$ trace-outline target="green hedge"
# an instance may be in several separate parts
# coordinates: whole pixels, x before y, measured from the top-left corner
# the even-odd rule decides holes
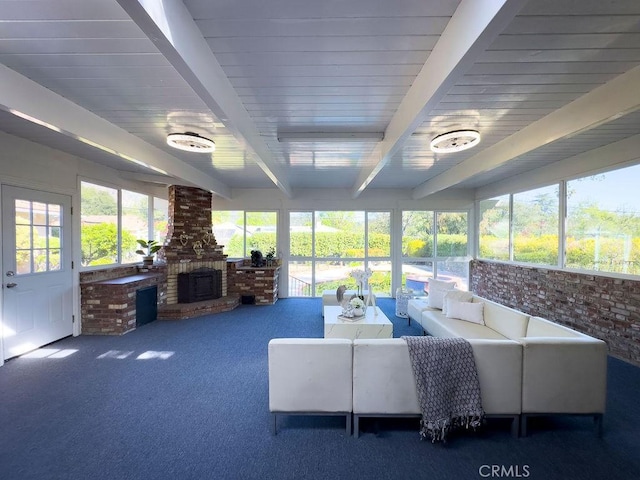
[[[627,240],[620,238],[601,238],[597,241],[593,238],[578,239],[569,237],[566,242],[566,267],[571,268],[590,270],[597,270],[616,273],[640,274],[640,237]],[[538,237],[516,238],[514,242],[514,261],[547,265],[557,265],[558,254],[557,250],[558,242],[557,235],[544,235]],[[503,260],[508,260],[508,240],[489,236],[482,236],[480,240],[480,257]]]
[[[439,257],[450,256],[465,256],[468,254],[467,239],[467,235],[455,234],[439,234],[438,237],[437,253]],[[410,257],[431,257],[434,255],[433,248],[433,236],[427,236],[424,238],[407,238],[403,239],[403,255]]]
[[[383,296],[391,296],[391,275],[387,272],[373,272],[371,277],[369,280],[369,284],[376,295]],[[348,289],[355,290],[356,286],[355,280],[350,277],[348,279],[336,280],[324,282],[320,282],[316,284],[316,295],[320,296],[324,290],[336,290],[341,285],[346,285]]]

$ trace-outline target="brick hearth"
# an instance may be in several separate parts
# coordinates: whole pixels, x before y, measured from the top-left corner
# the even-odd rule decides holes
[[[158,312],[158,319],[173,320],[182,320],[214,313],[219,313],[232,310],[240,304],[240,297],[236,295],[211,300],[189,303],[176,303],[159,307]]]

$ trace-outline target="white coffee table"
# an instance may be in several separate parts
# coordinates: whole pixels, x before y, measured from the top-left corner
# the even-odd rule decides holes
[[[323,310],[324,312],[324,338],[343,338],[350,339],[365,338],[369,339],[376,338],[393,338],[393,324],[378,307],[368,307],[366,314],[355,321],[347,321],[337,318],[342,312],[342,308],[338,306],[325,306]]]

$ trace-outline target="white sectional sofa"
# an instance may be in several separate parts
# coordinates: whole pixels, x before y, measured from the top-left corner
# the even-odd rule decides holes
[[[268,348],[269,362],[269,407],[273,417],[272,432],[276,432],[276,414],[345,415],[348,434],[351,428],[351,416],[353,411],[356,437],[359,431],[359,417],[419,416],[420,412],[407,344],[403,339],[329,339],[281,338],[270,340]],[[482,392],[483,408],[488,415],[513,418],[512,432],[517,437],[521,404],[522,346],[517,342],[509,340],[479,340],[471,340]]]
[[[410,300],[408,311],[412,320],[420,324],[426,333],[441,337],[464,337],[471,343],[477,368],[484,412],[489,416],[513,418],[512,431],[515,436],[526,433],[528,417],[536,415],[573,414],[593,416],[597,424],[597,433],[601,434],[606,401],[607,346],[604,342],[541,318],[531,316],[477,296],[469,295],[474,312],[482,311],[481,322],[452,318],[439,309],[430,308],[423,299]],[[282,338],[269,341],[269,408],[274,417],[273,430],[275,434],[277,414],[345,415],[347,434],[351,433],[352,417],[356,436],[359,432],[359,421],[361,417],[419,416],[420,412],[407,344],[401,338],[383,339]]]
[[[517,341],[522,347],[521,433],[526,436],[527,418],[534,415],[573,414],[593,415],[597,425],[598,434],[602,433],[602,419],[606,405],[606,385],[607,347],[605,342],[541,318],[531,316],[483,298],[474,295],[471,303],[483,303],[483,324],[448,317],[442,310],[431,308],[422,300],[409,302],[409,314],[412,320],[420,324],[426,333],[439,337],[462,337],[472,341],[476,339]]]

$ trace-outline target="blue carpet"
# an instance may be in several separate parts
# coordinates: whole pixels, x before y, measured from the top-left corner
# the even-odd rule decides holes
[[[269,307],[244,305],[230,312],[183,321],[156,321],[122,337],[83,336],[61,340],[40,351],[46,358],[16,358],[0,367],[0,478],[13,480],[50,479],[423,479],[529,478],[534,479],[640,479],[640,419],[637,406],[640,389],[640,369],[613,358],[609,359],[609,393],[604,437],[596,438],[591,420],[580,417],[533,418],[527,438],[512,439],[507,421],[491,420],[479,432],[455,434],[446,445],[419,441],[417,420],[365,419],[361,424],[363,431],[359,440],[345,435],[343,418],[290,416],[279,418],[278,436],[271,436],[268,406],[267,343],[273,337],[322,337],[323,326],[320,299],[284,299]],[[378,303],[394,324],[394,336],[421,334],[417,328],[394,316],[394,300],[380,298]],[[502,475],[488,476],[491,466]]]

